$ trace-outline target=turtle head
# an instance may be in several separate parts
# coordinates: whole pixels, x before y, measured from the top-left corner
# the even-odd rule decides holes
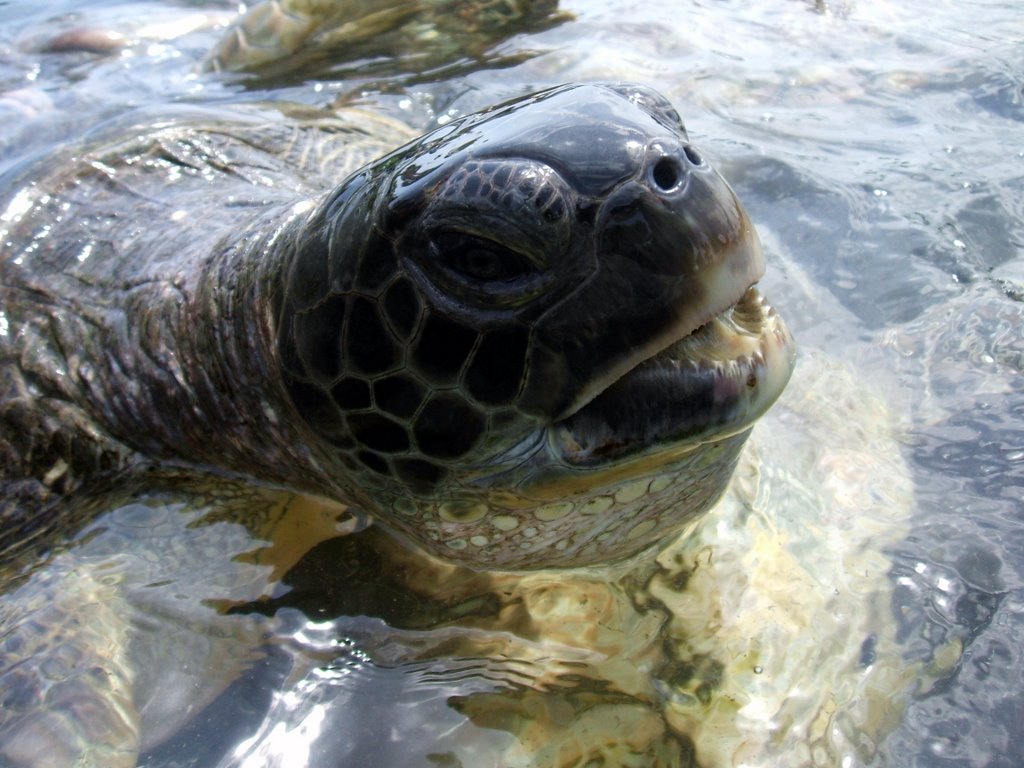
[[[485,569],[588,564],[620,559],[662,540],[715,503],[726,486],[751,425],[781,393],[793,364],[793,344],[781,320],[752,287],[765,269],[756,233],[733,191],[691,144],[677,113],[663,97],[645,88],[619,85],[562,86],[455,121],[369,166],[324,201],[297,251],[282,301],[279,342],[289,397],[343,474],[382,518],[440,556]]]

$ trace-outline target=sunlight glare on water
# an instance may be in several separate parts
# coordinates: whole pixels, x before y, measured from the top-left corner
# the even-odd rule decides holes
[[[1017,0],[773,0],[696,0],[669,4],[612,0],[562,0],[573,19],[497,39],[473,56],[439,47],[435,58],[373,52],[258,79],[198,72],[193,66],[214,44],[235,3],[0,2],[0,173],[16,173],[23,162],[132,108],[285,99],[320,106],[358,103],[427,129],[504,99],[567,81],[628,80],[656,87],[676,105],[695,143],[737,190],[760,234],[769,264],[763,288],[798,338],[804,367],[789,399],[757,428],[749,473],[739,473],[733,504],[698,527],[691,544],[629,569],[520,578],[423,569],[422,584],[410,578],[400,546],[368,536],[315,553],[260,610],[268,615],[266,652],[204,712],[160,744],[146,744],[141,765],[164,766],[560,766],[615,737],[636,747],[625,765],[843,766],[1007,768],[1024,764],[1024,246],[1024,22]],[[42,42],[80,27],[117,32],[128,44],[105,51],[42,53]],[[2,189],[0,226],[25,212],[31,192]],[[138,594],[168,596],[175,588],[155,577]],[[357,555],[371,563],[336,571]]]

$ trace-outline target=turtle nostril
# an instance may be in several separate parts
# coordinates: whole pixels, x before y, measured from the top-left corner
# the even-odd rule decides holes
[[[670,157],[662,157],[655,164],[652,169],[652,178],[655,184],[663,191],[669,191],[675,188],[680,182],[682,175],[682,171],[677,161]]]
[[[688,161],[695,167],[701,166],[704,162],[702,156],[691,146],[687,144],[683,146],[683,151]]]

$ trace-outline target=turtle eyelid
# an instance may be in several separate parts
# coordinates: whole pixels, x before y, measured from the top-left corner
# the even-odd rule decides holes
[[[431,238],[431,254],[446,270],[479,283],[507,282],[537,274],[544,267],[536,259],[484,236],[460,231],[448,231],[434,234]]]

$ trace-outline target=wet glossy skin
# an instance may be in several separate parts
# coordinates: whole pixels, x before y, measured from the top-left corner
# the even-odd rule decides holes
[[[280,309],[279,343],[288,391],[302,415],[348,473],[356,474],[397,526],[443,556],[481,567],[576,564],[621,558],[643,548],[713,504],[727,481],[748,427],[781,390],[792,362],[787,332],[753,294],[744,301],[750,316],[732,376],[723,373],[731,330],[705,344],[718,352],[689,355],[685,343],[641,373],[633,369],[739,300],[764,269],[755,233],[732,191],[691,146],[676,112],[658,94],[633,87],[580,86],[558,89],[460,121],[381,161],[326,200],[302,240]],[[611,395],[588,410],[586,403],[626,373]]]
[[[13,628],[0,649],[0,677],[9,700],[0,714],[0,752],[9,763],[35,765],[41,742],[62,762],[131,767],[143,745],[159,742],[225,686],[238,670],[219,661],[208,640],[223,637],[230,659],[257,643],[258,626],[229,608],[275,592],[281,575],[304,553],[336,532],[340,508],[278,493],[278,488],[322,496],[371,512],[379,522],[445,559],[484,570],[608,563],[664,541],[720,498],[754,420],[775,400],[790,374],[793,348],[788,332],[751,286],[764,269],[755,233],[731,190],[690,145],[675,112],[659,95],[633,86],[565,86],[459,120],[355,170],[408,138],[406,131],[366,114],[330,115],[300,107],[248,107],[127,115],[76,146],[0,180],[0,490],[0,571],[9,578],[0,608]],[[124,506],[135,522],[104,545],[97,561],[78,545],[106,527],[104,510]],[[186,707],[165,696],[162,672],[185,679]],[[346,562],[328,577],[346,584]],[[170,584],[162,604],[152,587]]]
[[[381,129],[312,118],[179,117],[113,142],[108,139],[20,185],[5,206],[2,267],[7,331],[0,342],[5,527],[37,528],[59,515],[59,498],[101,477],[157,463],[228,472],[357,505],[440,556],[485,569],[599,563],[627,556],[665,537],[715,502],[727,482],[746,433],[783,388],[792,363],[792,344],[782,323],[750,287],[764,270],[756,235],[732,191],[690,144],[676,112],[658,94],[633,86],[586,85],[556,88],[449,124],[337,182],[359,156],[343,154]]]

